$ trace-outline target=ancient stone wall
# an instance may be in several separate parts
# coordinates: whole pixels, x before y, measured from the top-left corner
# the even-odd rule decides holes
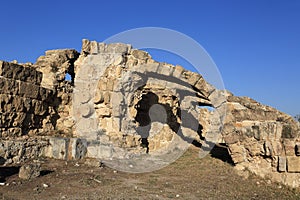
[[[25,135],[29,135],[31,136],[40,134],[48,131],[54,129],[54,123],[51,119],[51,116],[53,107],[51,103],[54,91],[40,86],[42,79],[42,73],[37,71],[32,67],[24,67],[20,65],[6,62],[0,61],[0,114],[1,112],[0,118],[1,138],[14,137],[19,137]]]
[[[79,53],[75,50],[69,49],[64,49],[60,50],[52,50],[46,51],[44,56],[39,57],[34,65],[35,68],[43,74],[41,85],[46,88],[54,90],[54,98],[52,102],[54,109],[58,116],[55,121],[55,130],[56,130],[66,136],[72,136],[72,132],[74,131],[74,121],[72,115],[72,98],[74,82],[75,75],[74,68],[74,63],[77,59],[79,57]],[[70,79],[66,81],[66,76],[68,74]]]
[[[157,62],[146,52],[135,49],[126,44],[106,44],[93,41],[83,40],[82,50],[80,54],[74,50],[49,50],[33,64],[22,65],[0,61],[0,161],[6,164],[17,163],[40,156],[62,159],[79,159],[85,157],[103,159],[126,158],[134,155],[159,154],[171,154],[178,149],[186,149],[190,143],[210,150],[215,142],[222,142],[226,144],[233,161],[239,170],[248,170],[261,176],[295,187],[300,186],[300,131],[299,124],[292,117],[246,97],[237,97],[227,91],[221,91],[208,84],[201,75],[189,71],[180,66]],[[65,80],[66,73],[71,76],[71,80]]]
[[[198,119],[197,110],[199,110],[198,105],[203,105],[221,107],[226,101],[223,95],[218,95],[218,90],[206,83],[201,75],[186,70],[180,66],[175,66],[165,63],[161,63],[154,61],[148,53],[140,50],[134,49],[128,45],[120,44],[106,44],[88,41],[84,40],[82,52],[75,64],[76,73],[75,82],[75,90],[78,91],[78,96],[74,93],[74,99],[79,112],[75,112],[75,117],[82,130],[76,130],[76,135],[80,137],[89,137],[89,139],[100,142],[100,146],[110,146],[111,149],[106,150],[112,152],[116,148],[124,148],[129,151],[144,153],[155,153],[163,151],[172,151],[173,148],[180,148],[179,141],[185,141],[186,145],[182,145],[184,148],[195,139],[200,143],[200,134],[198,131]],[[110,153],[100,155],[90,148],[89,155],[104,158],[107,156],[115,156]],[[151,106],[156,105],[156,111],[160,114],[152,115],[158,119],[150,119],[149,114]],[[211,131],[209,124],[202,129],[204,133]],[[187,124],[191,125],[195,127],[183,127]]]
[[[57,116],[52,103],[54,99],[54,91],[40,86],[43,74],[30,65],[25,65],[23,66],[18,64],[0,61],[0,139],[0,159],[1,164],[17,164],[27,160],[36,158],[42,155],[48,144],[47,140],[42,138],[36,139],[41,135],[48,135],[51,131],[55,129],[56,120]]]
[[[229,148],[230,154],[237,168],[241,170],[248,170],[256,174],[270,179],[276,181],[281,182],[297,188],[300,184],[300,174],[295,174],[295,172],[300,172],[299,163],[300,165],[300,159],[298,149],[299,136],[300,132],[299,125],[293,118],[268,106],[265,106],[247,97],[241,97],[229,96],[227,106],[227,118],[225,123],[223,132],[225,141]]]

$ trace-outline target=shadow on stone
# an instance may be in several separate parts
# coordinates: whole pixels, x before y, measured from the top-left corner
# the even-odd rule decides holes
[[[40,177],[45,176],[54,172],[53,170],[42,170],[40,173]]]
[[[225,144],[218,144],[220,145],[215,145],[213,149],[210,152],[211,157],[216,158],[222,160],[222,161],[230,164],[230,165],[234,165],[234,161],[233,163],[231,156],[229,154],[227,147],[226,148]]]

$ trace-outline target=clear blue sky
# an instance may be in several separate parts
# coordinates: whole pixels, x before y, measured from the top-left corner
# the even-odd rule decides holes
[[[74,48],[80,51],[81,45],[81,39],[86,38],[93,40],[102,41],[115,34],[133,28],[149,26],[170,28],[181,32],[193,38],[201,44],[211,56],[217,65],[224,79],[225,87],[236,95],[243,96],[249,96],[261,102],[272,106],[292,115],[300,114],[300,84],[300,1],[296,0],[283,1],[273,0],[223,1],[207,0],[164,1],[160,0],[140,1],[74,1],[65,0],[37,1],[16,1],[12,0],[1,2],[0,60],[10,61],[15,59],[21,62],[34,62],[38,56],[43,54],[45,50],[59,48]]]

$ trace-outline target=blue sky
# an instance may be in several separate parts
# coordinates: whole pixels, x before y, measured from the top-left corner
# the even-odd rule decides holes
[[[33,62],[48,49],[65,48],[74,48],[80,51],[82,38],[86,38],[100,42],[113,35],[129,29],[148,26],[170,28],[190,36],[202,45],[210,55],[217,65],[222,75],[226,88],[239,96],[249,96],[261,102],[293,115],[300,113],[299,103],[300,97],[299,79],[300,73],[300,1],[295,0],[283,1],[274,0],[270,1],[264,0],[225,0],[210,0],[160,1],[156,0],[146,1],[74,1],[59,1],[55,0],[49,1],[12,1],[1,2],[0,60],[17,60],[21,62]]]

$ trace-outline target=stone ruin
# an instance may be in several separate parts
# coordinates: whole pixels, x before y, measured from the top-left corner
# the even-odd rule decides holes
[[[225,143],[236,168],[240,170],[247,170],[265,178],[294,187],[300,186],[300,125],[290,116],[273,108],[263,105],[248,97],[238,97],[227,91],[218,90],[204,80],[201,75],[184,69],[183,67],[157,62],[146,52],[132,48],[130,45],[117,43],[113,44],[98,43],[94,41],[83,40],[81,53],[71,49],[49,50],[34,63],[20,64],[0,61],[0,164],[5,165],[19,165],[30,160],[40,157],[69,160],[86,158],[109,159],[151,154],[156,155],[170,154],[179,148],[186,149],[190,143],[210,149],[214,143]],[[64,79],[68,73],[70,80]]]

